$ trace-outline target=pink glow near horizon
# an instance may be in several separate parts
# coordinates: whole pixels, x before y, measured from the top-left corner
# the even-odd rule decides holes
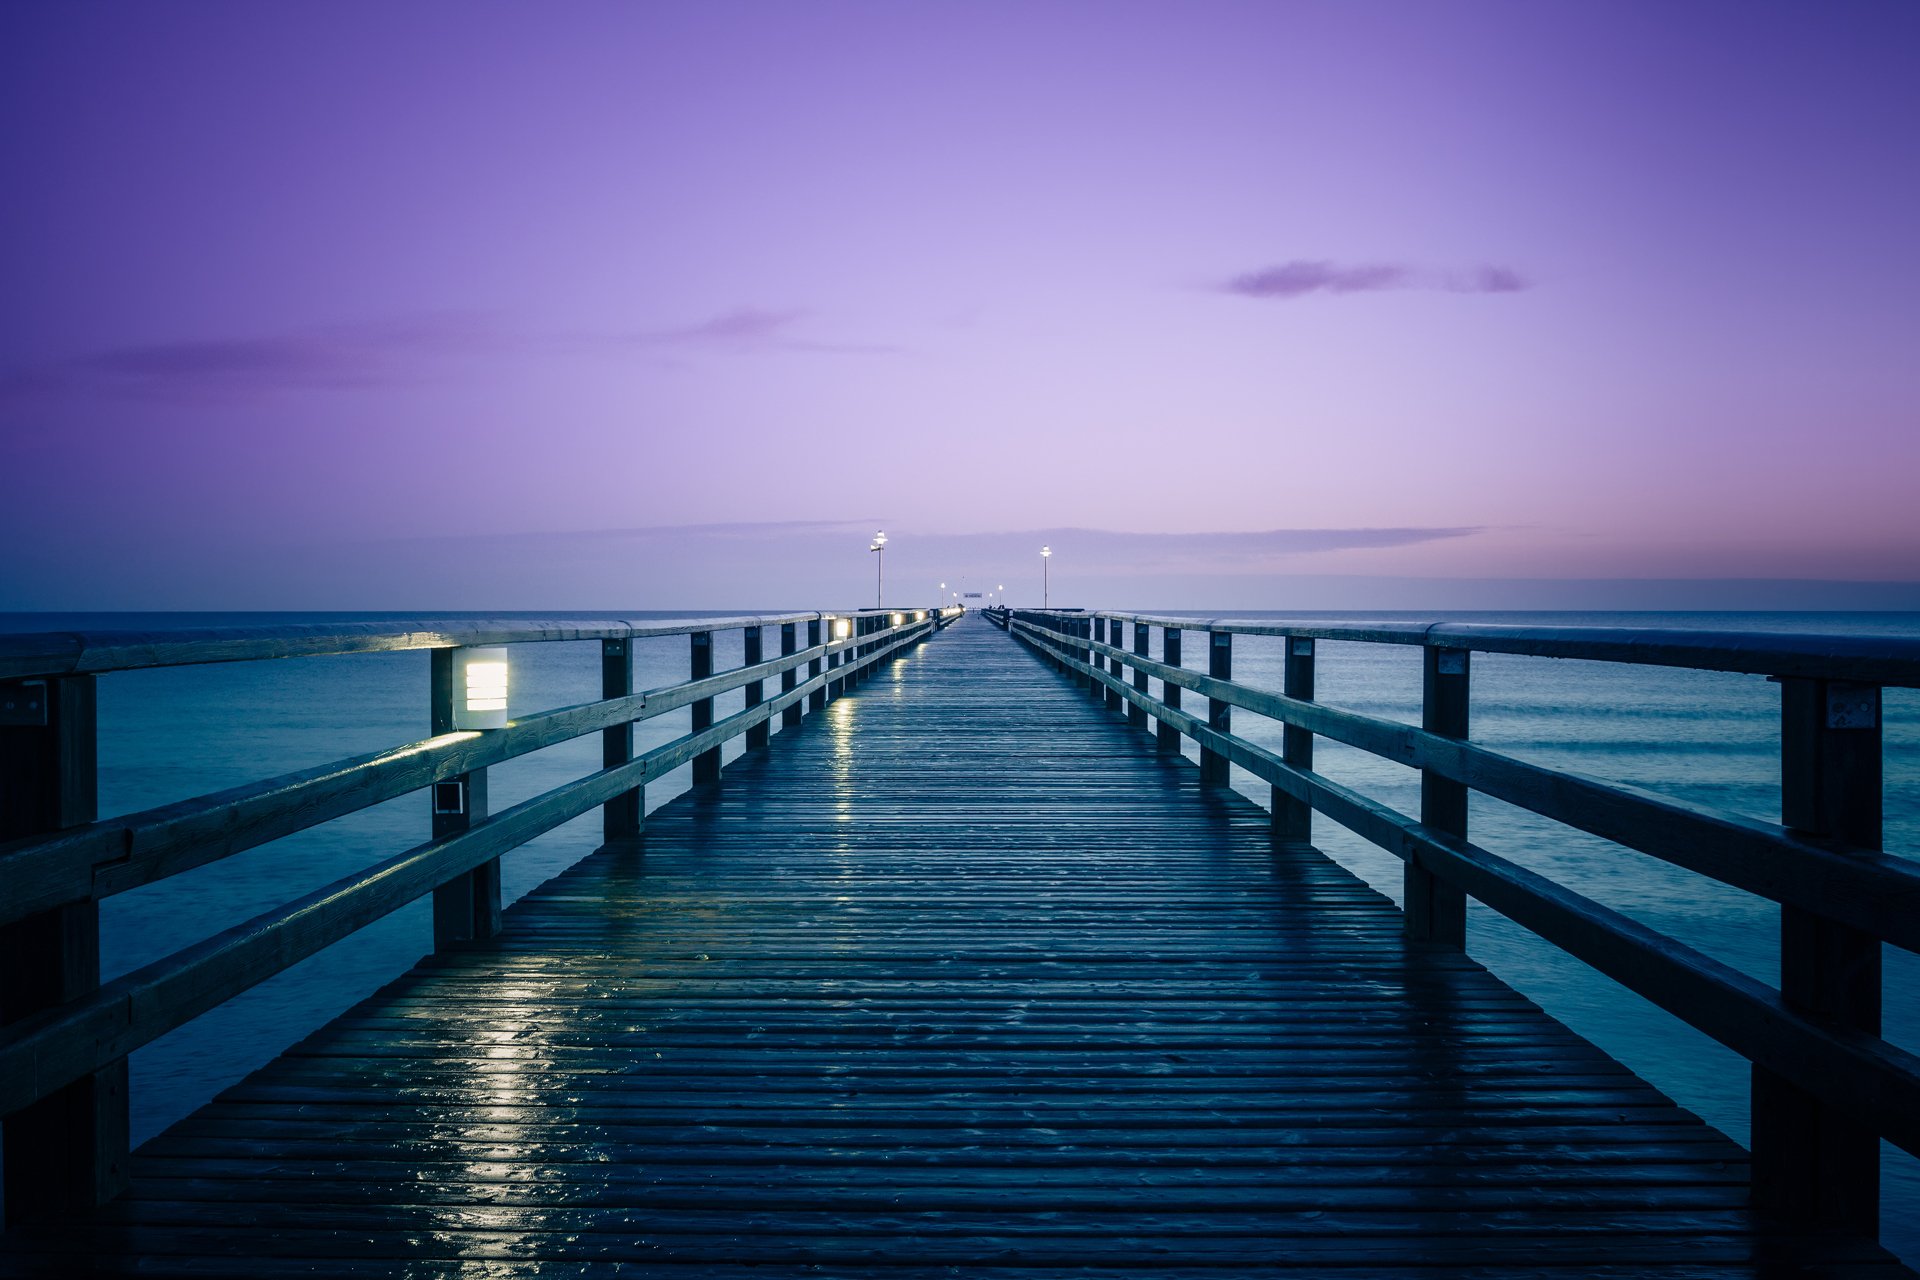
[[[104,561],[136,547],[155,601],[236,606],[288,598],[287,565],[319,563],[328,542],[871,517],[902,537],[1084,527],[1148,533],[1473,528],[1385,545],[1291,545],[1243,571],[1441,577],[1780,577],[1920,580],[1919,77],[1920,11],[1908,5],[1055,5],[11,6],[0,17],[0,153],[13,197],[0,206],[0,462],[10,474],[0,606],[124,602]],[[786,595],[744,553],[728,601]],[[501,605],[544,606],[538,578],[500,582]],[[406,594],[367,556],[368,600]]]

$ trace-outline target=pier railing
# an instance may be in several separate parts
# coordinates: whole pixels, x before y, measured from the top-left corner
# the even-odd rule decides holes
[[[1202,782],[1225,786],[1235,765],[1270,785],[1273,838],[1280,842],[1311,842],[1313,814],[1323,814],[1403,860],[1405,929],[1414,939],[1463,947],[1466,898],[1473,897],[1731,1048],[1752,1063],[1752,1178],[1756,1203],[1787,1219],[1867,1233],[1877,1231],[1881,1136],[1920,1156],[1920,1057],[1881,1039],[1881,943],[1920,952],[1920,864],[1882,852],[1881,688],[1920,687],[1920,641],[1663,630],[1209,619],[1107,612],[991,610],[987,616],[1061,667],[1173,752],[1185,736],[1198,744]],[[1761,674],[1781,684],[1782,823],[1775,823],[1524,761],[1469,742],[1471,657],[1477,651]],[[1780,983],[1778,989],[1469,841],[1467,794],[1477,792],[1781,904]],[[1412,647],[1423,664],[1422,724],[1417,727],[1316,702],[1313,661],[1320,640]],[[1421,771],[1420,813],[1409,816],[1313,770],[1314,739],[1320,736]],[[1237,635],[1276,636],[1283,645],[1282,693],[1233,681],[1233,642]],[[1235,708],[1283,725],[1277,753],[1232,732]],[[1200,633],[1208,672],[1182,666],[1182,635]],[[1149,656],[1152,631],[1160,632],[1159,658]],[[1183,690],[1206,704],[1184,709]]]
[[[633,622],[592,619],[470,621],[0,637],[0,1114],[3,1118],[6,1220],[102,1202],[125,1185],[128,1145],[127,1054],[403,906],[431,893],[435,948],[489,936],[501,927],[499,856],[599,806],[608,844],[638,839],[644,826],[644,785],[690,763],[696,785],[720,780],[722,744],[743,736],[749,751],[768,747],[774,717],[788,727],[961,615],[958,608]],[[96,819],[96,676],[153,667],[427,648],[429,738],[106,821]],[[110,982],[100,982],[99,901],[420,789],[431,796],[431,839]],[[602,697],[598,701],[520,716],[498,727],[461,729],[462,720],[504,719],[507,671],[495,646],[598,640]],[[600,733],[603,768],[497,813],[487,811],[487,767],[569,740]],[[689,679],[664,688],[634,689],[634,640],[682,634],[689,639]],[[689,732],[636,755],[636,723],[689,707]],[[715,672],[714,635],[741,632],[743,666]],[[743,689],[743,709],[715,720],[715,695]],[[764,655],[769,632],[778,636],[778,656]]]

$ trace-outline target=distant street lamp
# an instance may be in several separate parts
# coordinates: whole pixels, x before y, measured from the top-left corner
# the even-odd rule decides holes
[[[1048,562],[1052,553],[1050,546],[1043,546],[1040,553],[1043,560],[1043,609],[1050,608],[1050,588],[1048,576]]]
[[[883,531],[877,531],[869,548],[870,552],[877,553],[876,568],[876,609],[882,607],[884,548],[888,539]]]
[[[947,585],[944,581],[939,584],[941,594],[947,591]],[[938,599],[936,595],[936,604]]]

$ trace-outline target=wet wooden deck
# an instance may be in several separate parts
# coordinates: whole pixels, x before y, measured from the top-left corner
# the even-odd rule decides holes
[[[971,617],[726,773],[722,788],[686,796],[650,817],[644,852],[598,852],[514,906],[498,941],[425,963],[139,1151],[132,1193],[89,1222],[13,1233],[0,1269],[27,1273],[267,1276],[746,1275],[1242,1275],[1254,1268],[1370,1275],[1667,1276],[1906,1275],[1870,1246],[1771,1232],[1746,1209],[1745,1153],[1459,954],[1404,942],[1392,904],[1313,850],[1272,851],[1264,810],[1215,790],[998,631]]]

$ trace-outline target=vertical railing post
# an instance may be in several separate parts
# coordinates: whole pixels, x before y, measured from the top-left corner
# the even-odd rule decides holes
[[[822,644],[823,622],[817,617],[807,622],[807,644],[809,649],[818,649]],[[813,690],[808,697],[809,710],[817,712],[825,707],[828,694],[827,687],[823,685]],[[823,659],[819,655],[809,660],[808,669],[809,680],[821,676],[823,669]]]
[[[630,839],[641,833],[644,817],[644,788],[637,787],[614,797],[603,805],[603,839],[607,843]],[[630,638],[609,638],[602,641],[602,699],[629,697],[634,692],[632,642]],[[603,768],[613,768],[633,759],[634,725],[630,721],[603,730]]]
[[[1230,680],[1232,673],[1232,633],[1224,631],[1208,630],[1208,674],[1215,679]],[[1200,757],[1201,782],[1208,785],[1225,785],[1229,778],[1229,762],[1226,756],[1202,746]],[[1208,698],[1208,723],[1210,728],[1223,734],[1230,731],[1232,704],[1223,700]]]
[[[1465,893],[1420,864],[1417,852],[1410,857],[1404,869],[1403,903],[1405,931],[1411,938],[1458,947],[1465,945]],[[1423,648],[1423,729],[1450,738],[1466,738],[1469,732],[1470,651],[1429,646]],[[1421,822],[1429,828],[1464,838],[1468,833],[1468,788],[1429,769],[1421,772]]]
[[[1103,642],[1114,648],[1121,648],[1122,624],[1117,620],[1103,620],[1105,629]],[[1109,710],[1119,712],[1125,704],[1121,695],[1116,689],[1109,687],[1106,691],[1106,704]],[[1119,658],[1102,658],[1108,673],[1118,679],[1123,678],[1123,664]]]
[[[500,866],[497,857],[435,888],[433,895],[433,927],[435,948],[492,937],[499,932],[501,912]],[[484,766],[430,786],[432,837],[437,840],[462,833],[488,816],[488,775]],[[455,731],[455,699],[465,696],[464,690],[455,689],[455,648],[430,650],[430,732],[436,736]]]
[[[706,631],[690,633],[690,680],[700,680],[714,675],[713,633]],[[717,746],[697,754],[692,762],[692,781],[694,785],[718,782],[721,771],[721,749]],[[714,722],[714,698],[708,697],[690,703],[690,731],[696,733],[711,727]]]
[[[1882,771],[1881,690],[1875,686],[1797,677],[1782,679],[1782,818],[1798,836],[1876,851],[1882,842]],[[1879,1139],[1873,1130],[1854,1123],[1809,1093],[1756,1065],[1752,1070],[1752,1185],[1756,1205],[1798,1223],[1874,1236],[1879,1230]],[[1882,945],[1877,937],[1791,905],[1781,905],[1780,990],[1789,1007],[1874,1037],[1881,1033]]]
[[[757,625],[743,628],[743,666],[753,666],[763,661],[763,628]],[[764,749],[770,744],[771,724],[765,720],[746,729],[744,747],[749,750]],[[747,683],[744,688],[744,707],[749,708],[760,705],[764,700],[764,681],[756,680]]]
[[[1104,700],[1104,686],[1097,675],[1102,663],[1097,661],[1091,645],[1094,639],[1094,618],[1082,616],[1076,620],[1075,634],[1079,642],[1076,651],[1078,658],[1090,668],[1089,673],[1084,677],[1089,694],[1097,700]]]
[[[781,625],[781,657],[791,657],[798,652],[797,625],[791,621]],[[794,728],[801,724],[803,709],[797,699],[782,709],[782,728]],[[799,684],[799,671],[797,667],[790,667],[781,675],[781,690],[783,694],[792,692]]]
[[[129,1138],[126,1060],[121,1059],[4,1118],[4,1204],[0,1206],[0,1223],[18,1223],[86,1210],[113,1197],[126,1186]],[[97,728],[95,676],[79,675],[0,685],[0,841],[40,835],[92,822],[97,816]],[[87,901],[54,908],[0,927],[0,1024],[10,1024],[83,997],[100,986],[98,902]]]
[[[1181,631],[1178,627],[1167,626],[1162,628],[1162,661],[1164,665],[1177,668],[1182,665],[1182,650]],[[1176,752],[1180,750],[1181,734],[1175,726],[1161,720],[1157,726],[1157,746],[1160,751]],[[1162,682],[1162,701],[1170,708],[1180,708],[1182,689],[1171,682]]]
[[[1136,656],[1147,657],[1149,650],[1149,628],[1147,624],[1135,622],[1132,627],[1132,651]],[[1137,729],[1145,728],[1149,716],[1143,706],[1130,703],[1128,713],[1129,724]],[[1149,677],[1144,670],[1135,668],[1132,679],[1132,687],[1143,696],[1147,693]]]
[[[1311,702],[1315,695],[1314,667],[1315,643],[1312,637],[1289,636],[1282,638],[1286,646],[1284,662],[1283,693],[1290,698]],[[1312,807],[1276,786],[1271,793],[1272,837],[1276,842],[1309,844],[1312,839]],[[1311,771],[1313,764],[1313,733],[1288,723],[1282,730],[1282,762],[1302,771]]]

